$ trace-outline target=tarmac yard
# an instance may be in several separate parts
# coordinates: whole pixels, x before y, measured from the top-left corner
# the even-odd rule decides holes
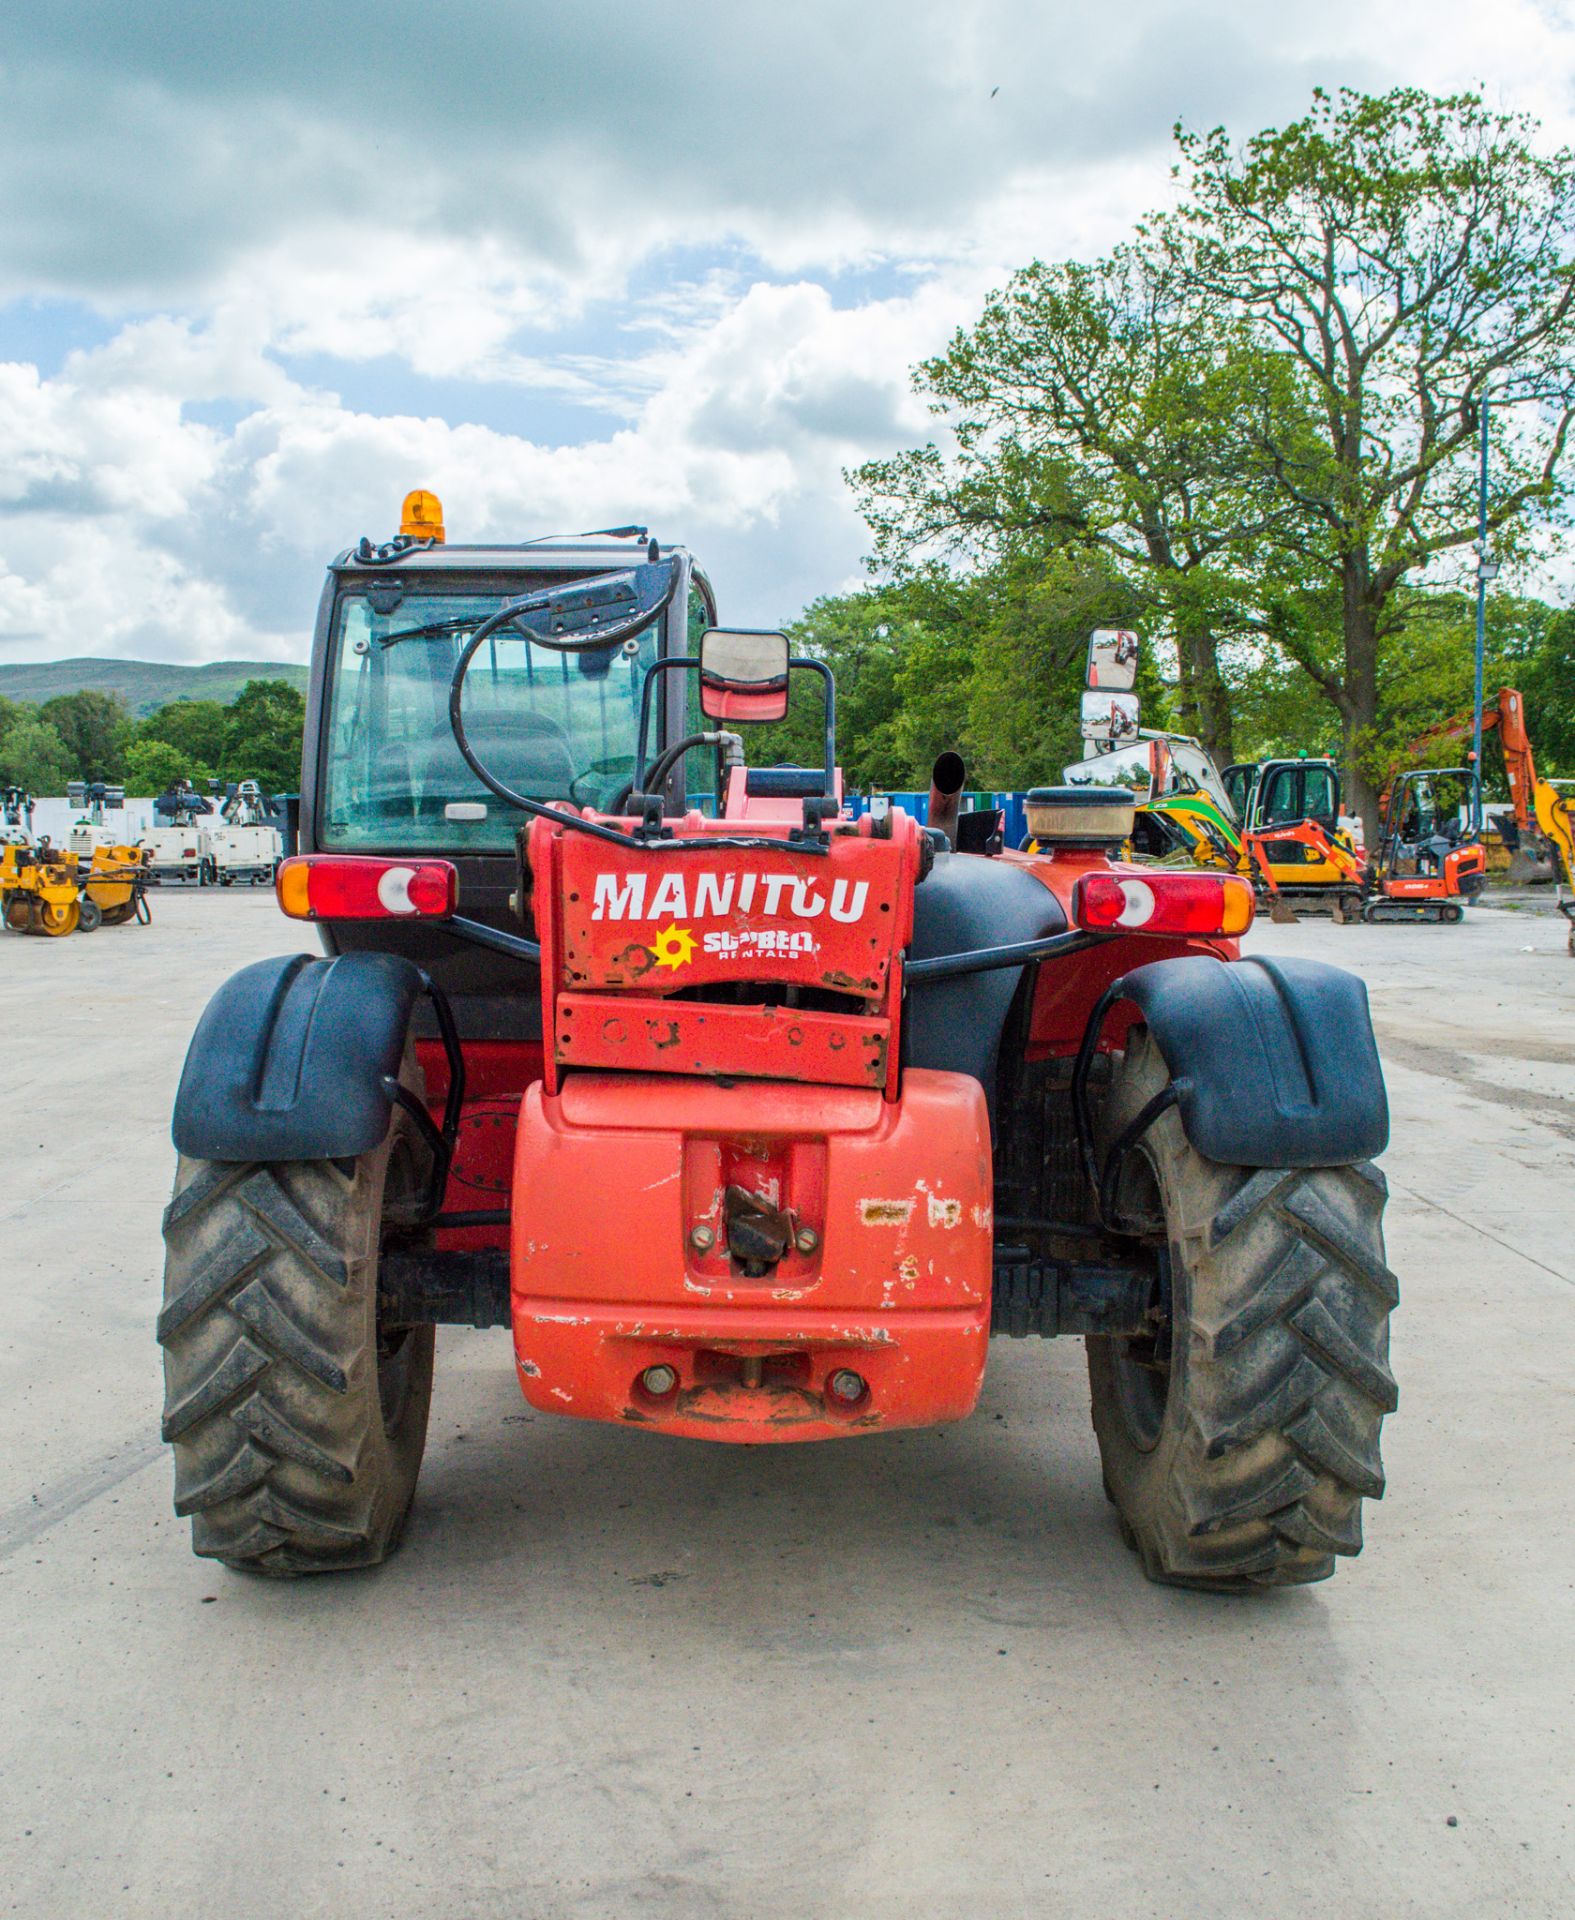
[[[381,1571],[289,1584],[244,1579],[192,1556],[158,1439],[160,1222],[174,1167],[167,1120],[187,1039],[212,988],[246,961],[302,944],[266,893],[155,894],[154,923],[54,941],[0,935],[0,1267],[7,1324],[0,1371],[0,1913],[48,1916],[648,1917],[652,1920],[1120,1916],[1564,1917],[1575,1911],[1575,1191],[1575,967],[1552,909],[1474,908],[1463,927],[1259,927],[1257,948],[1340,961],[1368,979],[1393,1105],[1388,1256],[1403,1285],[1393,1344],[1402,1405],[1385,1430],[1389,1497],[1368,1509],[1367,1551],[1324,1586],[1225,1600],[1147,1585],[1102,1499],[1080,1342],[995,1343],[980,1412],[967,1425],[806,1448],[716,1448],[531,1414],[515,1386],[507,1333],[443,1329],[427,1458],[405,1547]]]

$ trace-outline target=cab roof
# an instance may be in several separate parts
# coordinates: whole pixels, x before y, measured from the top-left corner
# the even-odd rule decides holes
[[[399,553],[358,560],[356,548],[342,551],[330,564],[330,572],[350,577],[395,574],[402,572],[497,571],[543,572],[594,569],[613,570],[642,563],[647,557],[646,541],[582,536],[506,545],[464,545],[455,543],[407,548]],[[658,545],[661,558],[687,554],[679,545]]]

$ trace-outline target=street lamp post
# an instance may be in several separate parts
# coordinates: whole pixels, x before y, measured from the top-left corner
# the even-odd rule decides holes
[[[1489,430],[1489,403],[1485,393],[1480,402],[1479,514],[1476,629],[1474,679],[1474,715],[1472,769],[1472,815],[1474,831],[1480,836],[1483,824],[1482,799],[1482,755],[1486,595],[1489,582],[1497,576],[1500,567],[1488,559],[1487,533]]]

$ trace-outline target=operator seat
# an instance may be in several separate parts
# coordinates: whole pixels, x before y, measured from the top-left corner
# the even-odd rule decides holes
[[[567,799],[576,768],[564,728],[548,716],[527,709],[502,713],[481,712],[466,718],[467,737],[475,755],[501,782],[536,800]],[[461,758],[446,720],[411,750],[411,775],[420,792],[419,819],[441,819],[447,802],[476,797],[476,782]]]

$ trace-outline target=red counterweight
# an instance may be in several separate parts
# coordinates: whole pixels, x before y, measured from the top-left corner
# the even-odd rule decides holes
[[[991,1153],[983,1090],[968,1076],[910,1069],[896,1103],[872,1090],[715,1082],[673,1077],[573,1074],[556,1096],[535,1085],[526,1095],[517,1138],[512,1239],[512,1305],[517,1364],[526,1398],[545,1411],[626,1422],[696,1437],[752,1442],[806,1440],[965,1418],[976,1404],[987,1350],[992,1270]],[[742,1191],[787,1218],[788,1250],[766,1273],[752,1278],[728,1247],[728,1199]]]

